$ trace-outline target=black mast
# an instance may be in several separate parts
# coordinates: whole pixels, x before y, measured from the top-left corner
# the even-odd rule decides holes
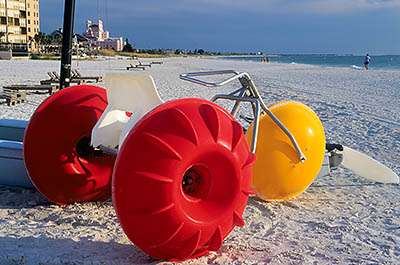
[[[62,48],[61,66],[60,75],[60,90],[70,85],[71,67],[72,44],[73,28],[74,22],[75,0],[65,0],[64,17],[63,31]]]

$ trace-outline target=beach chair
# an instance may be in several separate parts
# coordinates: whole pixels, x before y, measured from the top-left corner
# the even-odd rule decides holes
[[[150,67],[151,67],[151,64],[143,64],[139,61],[138,65],[136,66],[147,67],[145,66]]]
[[[79,71],[75,69],[71,69],[71,75],[72,73],[71,79],[74,80],[83,80],[90,81],[92,80],[97,83],[103,81],[103,80],[102,76],[82,76]]]
[[[59,76],[58,76],[57,72],[48,72],[47,74],[49,75],[50,79],[50,80],[54,80],[55,82],[59,82],[60,80]]]
[[[58,85],[60,82],[60,77],[56,71],[52,71],[54,72],[48,72],[47,74],[49,75],[50,79],[41,80],[40,83],[42,85]],[[74,83],[80,85],[80,84],[84,84],[86,83],[86,79],[79,79],[71,77],[70,79],[70,83]]]
[[[145,67],[143,66],[141,66],[129,64],[127,67],[127,70],[132,70],[130,69],[139,70],[145,70]]]
[[[54,76],[54,78],[55,80],[60,81],[60,77],[56,71],[54,71],[50,73]]]

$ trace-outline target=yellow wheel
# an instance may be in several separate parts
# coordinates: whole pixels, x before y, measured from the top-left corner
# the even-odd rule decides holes
[[[293,135],[307,159],[304,163],[301,162],[297,153],[290,140],[284,132],[272,121],[268,115],[263,115],[260,120],[256,152],[257,160],[253,168],[253,186],[258,192],[258,196],[264,200],[284,200],[301,194],[313,181],[317,175],[322,165],[325,149],[325,137],[322,125],[316,114],[308,107],[301,103],[293,101],[285,101],[274,104],[269,107],[271,111],[285,126]],[[247,140],[250,145],[252,136],[253,126],[252,123],[246,134]]]

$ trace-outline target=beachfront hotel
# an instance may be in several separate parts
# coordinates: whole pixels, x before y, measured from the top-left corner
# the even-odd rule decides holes
[[[124,46],[123,38],[122,37],[116,38],[111,38],[109,33],[108,31],[104,31],[103,24],[104,23],[100,20],[99,19],[98,24],[94,24],[89,20],[88,19],[85,33],[83,33],[84,36],[89,39],[89,43],[91,47],[92,46],[98,47],[102,49],[111,49],[117,51],[122,51],[122,50]]]
[[[3,44],[10,45],[13,49],[29,51],[35,51],[39,48],[36,43],[32,41],[34,36],[40,31],[39,10],[39,0],[0,0],[0,32],[3,32],[0,42]]]

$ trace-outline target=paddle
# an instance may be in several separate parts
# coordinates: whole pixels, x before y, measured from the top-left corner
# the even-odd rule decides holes
[[[399,176],[394,172],[390,169],[378,161],[364,154],[349,147],[341,145],[332,145],[329,147],[337,149],[339,154],[340,152],[343,156],[343,160],[341,164],[352,171],[356,174],[360,176],[377,182],[384,183],[399,183]],[[327,145],[328,151],[329,149]]]

